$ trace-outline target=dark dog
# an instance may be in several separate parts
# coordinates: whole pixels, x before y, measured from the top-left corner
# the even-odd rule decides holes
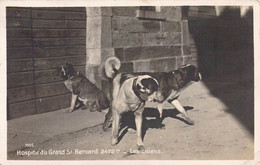
[[[73,112],[77,106],[75,102],[79,102],[87,106],[92,112],[95,111],[100,111],[109,107],[109,102],[106,93],[103,92],[98,88],[84,76],[78,72],[76,72],[72,65],[68,63],[64,65],[57,69],[58,75],[64,79],[64,83],[68,90],[72,91],[72,96],[70,110],[69,108],[68,112]]]
[[[108,110],[112,112],[113,119],[112,124],[112,139],[111,144],[115,146],[118,142],[118,138],[120,119],[123,113],[129,112],[133,112],[135,116],[135,120],[137,131],[137,145],[139,149],[144,149],[144,146],[142,138],[142,114],[144,109],[145,101],[149,100],[150,101],[154,99],[154,93],[158,88],[158,84],[157,80],[152,77],[148,75],[136,75],[125,73],[117,73],[120,66],[120,62],[116,57],[111,57],[106,61],[105,68],[106,76],[112,79],[113,86],[112,93],[110,110]]]
[[[153,101],[158,102],[158,108],[160,115],[160,117],[162,117],[163,109],[163,104],[165,100],[166,100],[176,108],[182,115],[185,119],[187,123],[193,125],[194,121],[190,119],[187,113],[181,104],[179,103],[178,98],[182,90],[184,89],[191,84],[192,80],[196,82],[202,79],[201,75],[198,71],[198,68],[193,65],[188,64],[181,67],[176,70],[169,72],[157,72],[153,73],[147,72],[134,73],[132,74],[133,76],[144,75],[149,75],[155,78],[159,84],[158,90],[154,93],[153,97],[154,95]],[[109,111],[106,115],[105,121],[103,125],[103,130],[106,131],[109,129],[109,125],[111,124],[112,113],[113,112]]]

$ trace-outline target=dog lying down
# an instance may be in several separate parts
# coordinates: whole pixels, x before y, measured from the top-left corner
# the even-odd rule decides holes
[[[183,107],[177,100],[182,90],[186,88],[192,81],[196,82],[202,79],[201,75],[198,71],[197,67],[193,65],[188,64],[181,67],[175,70],[168,72],[162,72],[152,73],[148,72],[136,73],[117,73],[121,65],[120,60],[115,57],[111,57],[106,60],[105,67],[106,76],[113,80],[113,84],[112,105],[107,114],[103,125],[103,130],[106,131],[108,130],[110,125],[112,116],[113,116],[112,127],[112,146],[118,143],[117,136],[118,138],[118,127],[120,118],[123,112],[129,111],[133,111],[135,114],[135,118],[138,138],[137,145],[142,148],[143,144],[140,136],[141,132],[142,113],[144,107],[145,101],[151,101],[158,102],[158,108],[161,118],[163,111],[163,104],[166,100],[174,106],[182,115],[188,124],[194,124]]]
[[[67,63],[66,64],[57,69],[57,72],[60,77],[64,80],[64,83],[68,90],[72,93],[71,104],[70,108],[67,112],[72,112],[79,106],[75,104],[79,101],[79,104],[84,104],[88,108],[89,108],[91,112],[96,111],[100,111],[108,108],[109,106],[109,102],[106,93],[102,91],[98,88],[84,76],[80,73],[75,71],[74,67],[71,64]]]

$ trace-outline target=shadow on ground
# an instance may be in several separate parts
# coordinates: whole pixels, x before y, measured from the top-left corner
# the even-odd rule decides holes
[[[165,127],[164,123],[163,125],[162,123],[164,119],[169,117],[172,118],[179,120],[187,124],[188,124],[183,118],[176,116],[180,113],[176,110],[178,109],[167,109],[167,111],[163,111],[163,114],[161,119],[159,116],[159,111],[155,108],[145,108],[143,114],[143,122],[142,133],[142,137],[143,139],[148,129],[164,129]],[[125,135],[128,131],[129,128],[136,130],[135,119],[135,115],[134,117],[133,113],[125,113],[122,117],[121,121],[120,130],[122,131],[119,137],[119,143],[121,140]],[[188,106],[184,106],[185,110],[188,111],[193,109],[193,107]],[[145,118],[153,118],[151,119],[147,119]]]
[[[241,124],[245,126],[252,136],[254,136],[254,60],[253,27],[253,9],[249,10],[245,16],[241,18],[239,8],[225,8],[221,15],[211,19],[199,19],[189,20],[189,30],[193,38],[197,48],[198,60],[198,64],[204,78],[204,83],[211,92],[211,94],[223,102],[227,107],[227,111],[233,115],[239,120]],[[219,91],[213,90],[216,84],[236,84],[236,88],[230,88],[228,87]]]

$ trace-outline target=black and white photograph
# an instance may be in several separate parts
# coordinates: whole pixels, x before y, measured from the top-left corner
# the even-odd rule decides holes
[[[8,3],[2,7],[4,24],[1,28],[4,34],[4,57],[0,64],[1,72],[6,78],[1,85],[6,92],[1,94],[2,102],[7,106],[2,106],[1,122],[5,126],[0,130],[6,134],[2,143],[5,147],[3,160],[0,164],[30,163],[36,159],[38,163],[61,164],[67,161],[79,161],[83,163],[98,161],[119,161],[136,160],[140,163],[166,160],[172,163],[176,161],[192,161],[220,161],[237,161],[236,164],[256,165],[260,164],[259,136],[259,124],[259,116],[256,109],[258,106],[256,89],[258,76],[256,66],[259,59],[258,49],[259,35],[259,4],[251,1],[247,3],[200,4],[188,3],[179,4],[163,3],[148,3],[117,5],[90,5],[84,4],[64,5],[50,1],[51,5],[39,5]]]

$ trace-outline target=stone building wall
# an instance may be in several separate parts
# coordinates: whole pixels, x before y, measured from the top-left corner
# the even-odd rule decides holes
[[[181,7],[160,7],[158,11],[145,11],[144,9],[140,10],[140,7],[113,7],[112,10],[111,26],[112,34],[112,46],[114,49],[114,54],[123,62],[122,71],[135,71],[133,72],[148,71],[154,72],[161,71],[169,71],[175,69],[180,66],[187,63],[196,63],[196,55],[190,55],[189,38],[188,24],[186,20],[182,20]],[[141,16],[136,13],[141,13]]]

